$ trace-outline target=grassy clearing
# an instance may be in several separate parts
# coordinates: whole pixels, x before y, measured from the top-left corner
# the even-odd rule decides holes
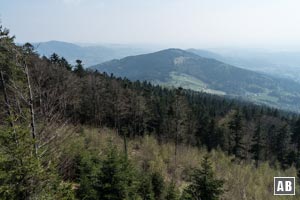
[[[171,78],[169,82],[167,83],[166,84],[171,87],[181,87],[187,89],[189,89],[202,92],[206,92],[211,94],[222,95],[226,95],[226,93],[222,91],[210,89],[208,88],[207,84],[196,78],[187,74],[179,73],[175,72],[171,72],[170,75]]]

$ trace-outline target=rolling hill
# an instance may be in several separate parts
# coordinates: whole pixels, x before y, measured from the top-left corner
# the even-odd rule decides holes
[[[290,80],[278,78],[233,66],[211,58],[205,58],[190,52],[179,49],[168,49],[153,53],[127,57],[119,60],[117,59],[90,67],[101,72],[112,73],[117,76],[126,77],[131,80],[146,80],[155,84],[159,84],[171,87],[181,87],[189,89],[223,95],[227,95],[232,97],[245,99],[254,102],[262,104],[266,104],[277,107],[300,112],[300,84]]]
[[[187,49],[186,51],[196,54],[202,57],[215,59],[228,64],[242,68],[267,74],[278,77],[291,79],[300,83],[300,79],[298,75],[300,72],[300,65],[299,52],[277,51],[274,52],[265,50],[237,49],[214,49],[210,50],[200,49]],[[117,45],[113,45],[105,44],[101,45],[91,44],[77,44],[59,41],[47,41],[49,42],[33,43],[33,44],[39,54],[49,57],[54,52],[64,57],[74,65],[77,59],[82,60],[85,67],[88,67],[114,59],[120,59],[128,56],[137,55],[145,53],[149,53],[161,48],[157,47],[139,46]]]

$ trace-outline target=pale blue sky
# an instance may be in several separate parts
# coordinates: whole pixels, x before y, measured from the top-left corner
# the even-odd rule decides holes
[[[300,0],[295,0],[0,0],[0,17],[3,25],[11,30],[12,34],[16,35],[18,43],[27,41],[34,42],[53,40],[58,40],[71,42],[102,43],[145,44],[158,44],[182,47],[256,47],[263,48],[300,46]]]

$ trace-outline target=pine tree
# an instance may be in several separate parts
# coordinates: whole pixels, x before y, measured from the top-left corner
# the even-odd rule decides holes
[[[253,143],[251,147],[251,151],[253,155],[253,160],[254,158],[256,167],[260,166],[259,165],[259,160],[260,162],[263,158],[263,153],[265,145],[264,144],[264,139],[262,134],[260,122],[259,123],[257,127],[253,136],[252,141]]]
[[[52,64],[59,64],[60,57],[57,55],[59,54],[53,53],[50,57],[49,59]]]
[[[132,199],[137,193],[137,189],[135,177],[134,178],[135,173],[133,168],[129,162],[126,158],[124,154],[120,154],[115,147],[110,147],[106,159],[102,163],[101,168],[97,177],[95,188],[98,194],[99,199],[104,200],[117,200]]]
[[[85,71],[81,60],[76,60],[76,64],[73,71],[75,71],[73,72],[79,76],[79,77],[83,77],[85,75]]]
[[[152,183],[151,176],[147,174],[143,174],[143,175],[139,188],[139,193],[142,199],[143,200],[153,200],[157,198],[154,198],[154,195]]]
[[[165,200],[178,200],[179,198],[179,192],[176,187],[176,184],[172,181],[168,186],[166,189],[166,193]]]
[[[64,68],[65,68],[69,71],[73,70],[72,69],[72,67],[64,57],[61,57],[59,61],[59,65]]]
[[[296,145],[297,155],[297,159],[298,157],[300,162],[300,119],[298,119],[295,123],[293,129],[293,133],[291,139],[292,137],[292,142]]]
[[[296,162],[295,160],[297,172],[298,183],[300,183],[300,119],[298,119],[295,124],[293,129],[292,140],[293,142],[296,146]]]
[[[231,131],[233,139],[233,143],[232,152],[238,159],[244,159],[245,157],[245,147],[243,141],[242,127],[242,117],[239,110],[235,113],[235,114],[233,118],[229,123],[229,128]]]
[[[180,86],[175,92],[176,92],[175,97],[175,101],[174,101],[172,106],[174,111],[174,121],[175,131],[174,129],[175,135],[174,137],[175,141],[175,150],[174,154],[175,158],[175,166],[177,166],[177,155],[178,145],[183,136],[186,135],[187,129],[187,113],[189,112],[188,105],[182,91],[183,90]]]
[[[207,128],[205,129],[204,127],[203,136],[203,144],[207,145],[206,146],[208,151],[210,151],[215,148],[222,145],[224,139],[222,131],[217,127],[216,123],[214,118],[212,118],[209,123],[207,120],[207,125],[202,125]]]
[[[198,126],[197,135],[196,135],[198,140],[197,142],[198,146],[205,145],[206,145],[208,150],[211,150],[211,138],[212,140],[210,133],[210,128],[213,128],[211,127],[210,126],[209,117],[207,113],[202,113],[198,120]]]
[[[41,169],[39,166],[38,160],[31,156],[32,152],[32,143],[31,139],[26,135],[30,135],[28,129],[23,127],[25,129],[18,128],[15,126],[12,128],[8,128],[0,131],[1,138],[0,139],[0,180],[1,183],[0,188],[0,199],[25,199],[32,198],[32,196],[38,196],[39,190],[32,182],[34,181],[38,181],[39,177],[38,174]],[[18,138],[17,142],[12,138]]]
[[[285,169],[288,167],[288,157],[289,151],[290,137],[288,125],[284,125],[279,129],[277,137],[276,152],[278,161],[279,161],[282,168]]]
[[[191,182],[189,186],[185,189],[185,199],[206,200],[218,200],[223,191],[222,186],[223,188],[223,180],[216,179],[210,163],[208,159],[208,156],[205,156],[201,164],[201,169],[195,169],[191,177]]]
[[[165,187],[163,176],[158,172],[153,172],[151,176],[152,180],[150,181],[152,181],[152,185],[154,196],[155,199],[158,200],[162,200],[163,198]]]
[[[77,191],[77,195],[80,199],[95,200],[99,199],[97,189],[96,191],[97,181],[97,174],[98,174],[100,170],[101,164],[100,160],[90,152],[82,152],[80,156],[77,157],[79,163],[77,163],[78,166],[79,176],[77,181],[79,182],[80,186]]]
[[[279,131],[275,130],[278,128],[273,124],[271,126],[267,127],[266,134],[266,139],[265,137],[266,142],[266,146],[265,151],[266,151],[266,155],[268,155],[268,159],[274,164],[277,160],[277,152],[276,148],[277,144],[277,132]]]

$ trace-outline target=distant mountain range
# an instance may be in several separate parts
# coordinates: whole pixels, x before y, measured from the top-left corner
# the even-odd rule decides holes
[[[300,52],[296,51],[273,51],[249,49],[212,49],[208,50],[200,49],[189,49],[186,51],[208,58],[212,58],[238,67],[268,74],[279,77],[288,78],[300,82]],[[137,47],[138,46],[118,45],[101,45],[89,44],[81,45],[58,41],[48,41],[50,42],[33,43],[39,53],[48,57],[54,52],[65,58],[74,65],[76,59],[82,60],[86,68],[87,67],[114,59],[120,59],[129,56],[153,52],[160,48],[152,47],[151,48],[143,46]]]
[[[83,46],[65,42],[57,41],[48,41],[50,42],[33,43],[33,44],[37,51],[40,55],[44,55],[48,57],[52,54],[55,53],[66,58],[70,63],[74,64],[77,59],[81,59],[86,67],[114,59],[122,58],[128,56],[133,55],[137,55],[143,53],[148,53],[151,51],[141,48],[135,48],[123,45],[85,45]]]
[[[198,91],[202,91],[221,95],[225,95],[248,100],[262,104],[264,104],[300,112],[300,84],[290,80],[279,78],[256,72],[236,67],[217,60],[222,58],[220,55],[205,51],[202,52],[193,50],[186,51],[179,49],[168,49],[158,52],[128,57],[121,59],[116,59],[100,64],[91,67],[91,69],[96,70],[110,74],[112,73],[116,76],[126,77],[132,80],[145,80],[150,81],[155,84],[159,84],[171,87],[181,87]]]
[[[178,49],[170,49],[152,53],[156,49],[134,47],[122,45],[79,45],[71,43],[56,41],[48,41],[50,42],[33,43],[38,53],[42,55],[49,56],[54,52],[64,57],[74,65],[76,59],[82,60],[85,66],[102,71],[135,80],[147,80],[157,84],[161,84],[171,87],[180,87],[217,94],[232,96],[291,110],[295,110],[300,111],[300,53],[294,52],[278,52],[256,51],[241,49],[213,49],[211,50],[195,49],[182,50]]]

